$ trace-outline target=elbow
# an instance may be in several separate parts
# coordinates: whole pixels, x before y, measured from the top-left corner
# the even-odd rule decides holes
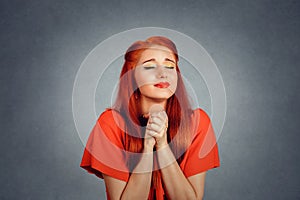
[[[197,195],[194,191],[190,191],[190,192],[185,193],[184,198],[180,198],[182,199],[189,200],[202,200],[203,198],[203,196],[201,196]]]
[[[204,195],[205,194],[201,193],[198,194],[193,191],[194,192],[188,192],[190,193],[186,194],[186,199],[189,200],[203,200]]]
[[[196,194],[195,196],[195,200],[203,200],[204,194],[202,193],[200,194]]]
[[[187,193],[179,195],[174,195],[176,196],[170,199],[187,200],[203,200],[203,195],[200,194],[198,195],[193,192],[187,192]]]
[[[194,196],[196,195],[193,196],[191,195],[189,196],[185,199],[190,200],[203,200],[203,196]]]
[[[198,200],[203,200],[204,195],[202,194],[197,194],[195,199]]]
[[[196,199],[197,200],[203,200],[203,195],[199,195],[201,196],[197,196]]]

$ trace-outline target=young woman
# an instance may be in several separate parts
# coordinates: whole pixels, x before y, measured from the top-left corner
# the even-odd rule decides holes
[[[138,41],[131,45],[125,55],[125,61],[121,72],[118,92],[115,104],[100,115],[94,128],[91,133],[86,146],[80,166],[99,177],[104,179],[107,193],[107,198],[112,200],[117,199],[152,199],[181,199],[202,199],[204,194],[204,187],[206,171],[220,165],[217,146],[214,133],[208,115],[201,109],[192,110],[189,102],[188,97],[178,65],[178,56],[175,44],[167,38],[159,36],[153,36],[144,41]]]

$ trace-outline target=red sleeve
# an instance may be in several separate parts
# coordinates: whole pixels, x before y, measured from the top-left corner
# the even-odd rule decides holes
[[[127,181],[129,177],[129,172],[126,163],[125,155],[126,155],[122,141],[123,136],[124,132],[119,128],[121,116],[115,112],[111,110],[107,110],[102,113],[92,131],[91,132],[85,148],[80,166],[85,169],[90,173],[94,174],[99,177],[103,179],[102,173],[110,176],[120,180]]]
[[[186,153],[186,163],[183,171],[186,176],[187,177],[206,171],[210,169],[215,168],[220,166],[219,154],[218,153],[218,148],[213,128],[212,127],[211,122],[207,114],[201,109],[195,110],[192,118],[194,130],[195,135],[194,136],[191,144]]]

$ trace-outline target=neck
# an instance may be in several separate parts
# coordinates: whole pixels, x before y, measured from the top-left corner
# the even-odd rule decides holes
[[[158,105],[165,109],[166,111],[167,99],[151,99],[144,96],[141,96],[141,110],[143,114],[148,114],[151,107],[155,105]]]

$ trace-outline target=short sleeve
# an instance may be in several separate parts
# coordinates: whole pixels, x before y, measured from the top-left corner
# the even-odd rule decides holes
[[[129,172],[126,163],[126,156],[122,139],[124,136],[124,132],[119,128],[121,119],[120,115],[115,112],[111,110],[105,110],[100,116],[90,134],[85,148],[80,166],[85,169],[90,173],[95,175],[100,178],[103,178],[103,173],[107,175],[115,178],[120,180],[127,181],[129,177]]]
[[[193,129],[194,135],[191,144],[186,153],[185,158],[186,159],[185,164],[183,171],[186,177],[188,177],[220,166],[220,162],[219,158],[217,142],[211,122],[207,114],[201,109],[198,109],[194,111],[192,118]]]

